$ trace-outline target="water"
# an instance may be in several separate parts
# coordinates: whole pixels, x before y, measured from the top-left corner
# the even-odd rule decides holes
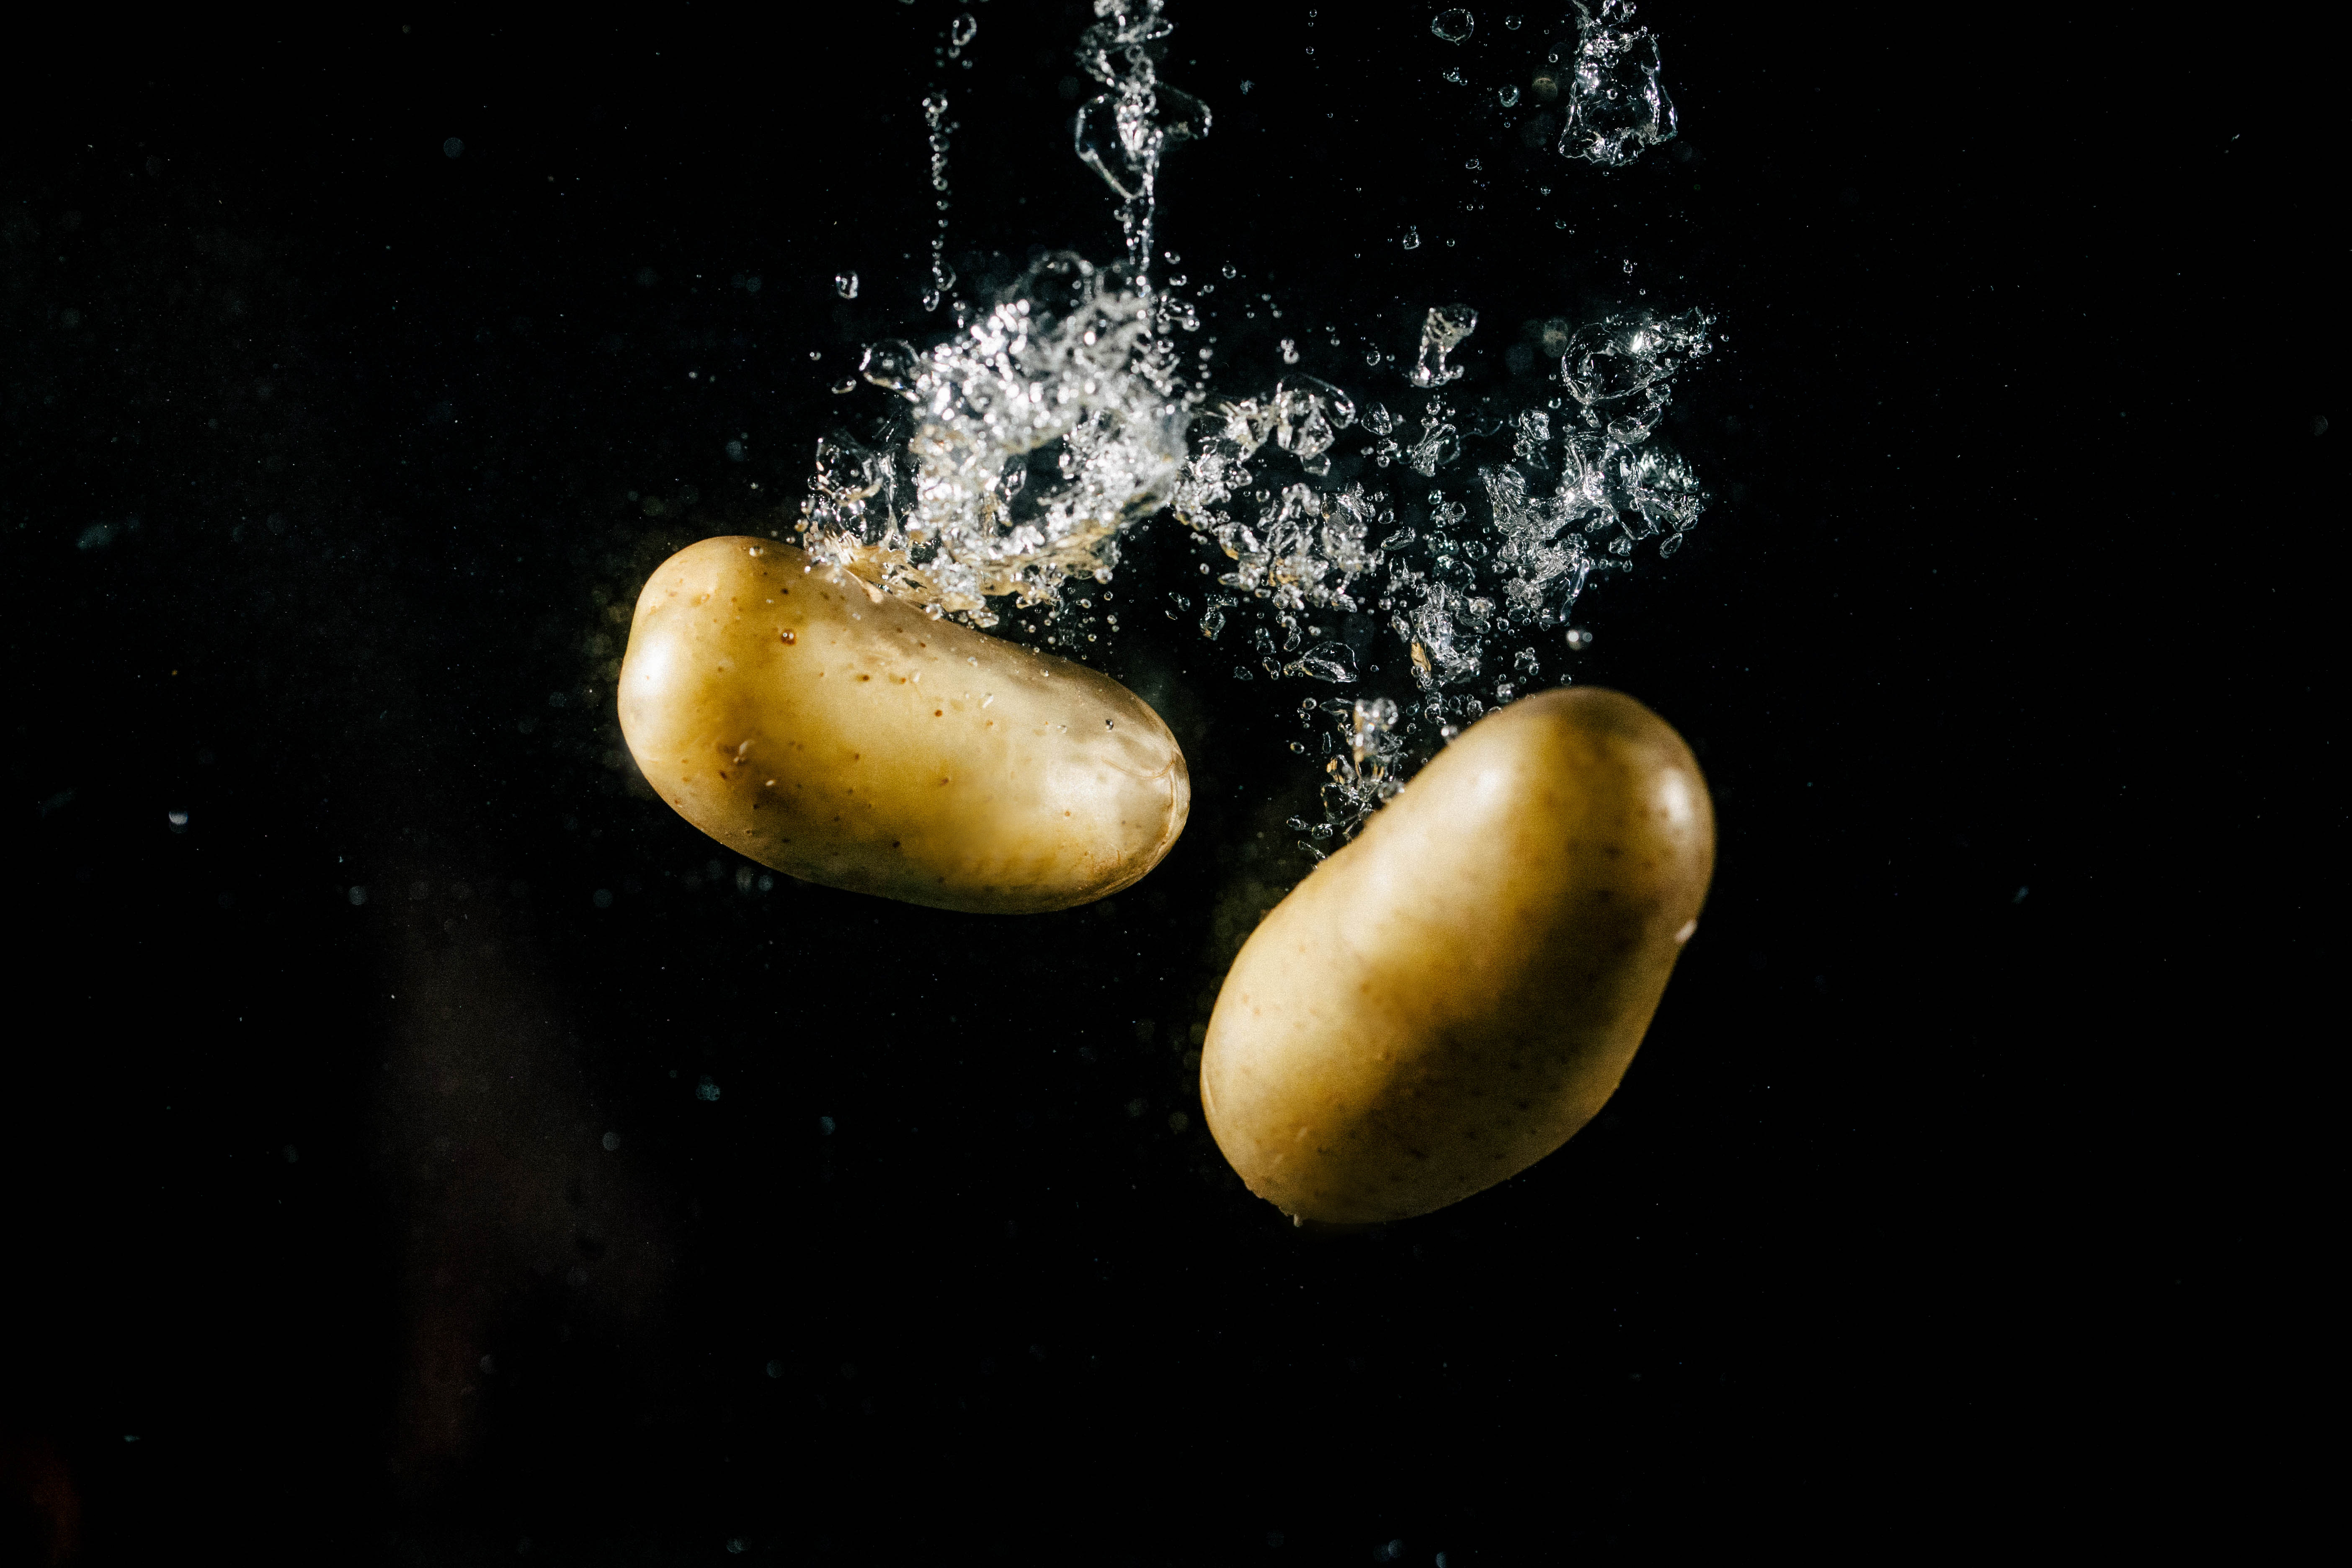
[[[1157,76],[1171,26],[1160,0],[1097,0],[1076,54],[1099,89],[1073,115],[1073,150],[1114,196],[1126,255],[1107,266],[1066,252],[1045,256],[984,309],[956,304],[957,329],[924,349],[897,339],[867,347],[858,374],[896,397],[898,413],[871,445],[836,435],[820,442],[798,529],[809,552],[940,616],[1081,651],[1118,629],[1111,595],[1128,531],[1166,517],[1202,545],[1202,583],[1124,585],[1233,652],[1237,700],[1275,700],[1285,681],[1329,694],[1293,703],[1307,737],[1288,744],[1322,770],[1323,817],[1292,824],[1318,856],[1347,839],[1430,751],[1491,708],[1572,676],[1568,658],[1592,640],[1569,618],[1589,585],[1643,555],[1672,556],[1706,511],[1708,493],[1690,464],[1655,435],[1680,374],[1712,352],[1713,321],[1703,310],[1633,309],[1543,324],[1536,346],[1555,364],[1546,390],[1454,396],[1480,313],[1467,301],[1427,303],[1409,367],[1368,333],[1367,374],[1401,374],[1407,395],[1397,408],[1301,370],[1298,335],[1281,337],[1263,365],[1218,363],[1222,397],[1207,390],[1214,351],[1183,352],[1210,295],[1240,277],[1230,261],[1193,285],[1177,256],[1153,254],[1158,184],[1171,151],[1212,132],[1211,107]],[[1613,168],[1675,133],[1654,37],[1610,0],[1595,15],[1582,10],[1560,152]],[[938,90],[924,100],[940,209],[947,208],[948,101]],[[943,216],[931,246],[928,310],[949,297]],[[1438,38],[1459,45],[1473,36],[1470,13],[1452,10],[1431,24]],[[1262,289],[1233,303],[1279,323],[1284,303]],[[971,42],[960,19],[949,46]]]
[[[1631,25],[1636,7],[1628,0],[1602,0],[1598,16],[1578,3],[1580,39],[1572,67],[1569,105],[1558,151],[1609,168],[1627,164],[1647,148],[1675,137],[1677,127],[1675,110],[1663,85],[1657,41],[1648,28]]]

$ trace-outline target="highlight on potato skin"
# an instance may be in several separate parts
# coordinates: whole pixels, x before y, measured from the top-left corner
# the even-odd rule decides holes
[[[624,734],[645,777],[690,823],[745,857],[803,879],[942,909],[991,913],[1039,912],[1114,895],[1149,872],[1181,836],[1190,808],[1189,770],[1171,732],[1147,703],[1102,673],[927,616],[850,574],[767,539],[723,536],[691,545],[662,563],[640,593],[620,678],[619,713]]]
[[[1251,1190],[1298,1220],[1372,1224],[1431,1212],[1507,1179],[1554,1151],[1597,1113],[1623,1078],[1706,894],[1714,860],[1713,805],[1695,758],[1675,731],[1630,696],[1580,687],[1532,696],[1486,716],[1440,753],[1347,846],[1316,868],[1255,930],[1223,983],[1204,1042],[1200,1085],[1207,1125]]]

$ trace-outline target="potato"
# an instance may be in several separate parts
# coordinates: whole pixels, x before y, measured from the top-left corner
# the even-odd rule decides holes
[[[1352,1225],[1404,1218],[1450,1205],[1517,1173],[1556,1149],[1596,1114],[1622,1079],[1696,921],[1712,874],[1715,819],[1705,780],[1681,737],[1637,700],[1610,690],[1579,688],[1528,697],[1472,725],[1267,916],[1243,948],[1219,994],[1204,1045],[1200,1088],[1209,1130],[1248,1187],[1297,1219]]]
[[[1144,701],[1103,674],[926,615],[837,568],[811,566],[803,552],[761,538],[708,539],[674,555],[651,576],[637,603],[619,688],[623,733],[646,779],[688,822],[751,859],[810,881],[943,909],[997,913],[1047,911],[1105,898],[1140,879],[1175,843],[1187,819],[1191,790],[1185,759],[1168,728]]]

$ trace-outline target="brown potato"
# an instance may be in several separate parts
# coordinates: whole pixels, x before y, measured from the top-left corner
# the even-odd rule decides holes
[[[624,734],[646,778],[692,824],[748,858],[806,880],[949,910],[1004,913],[1051,910],[1098,900],[1129,886],[1151,869],[1179,837],[1189,814],[1189,771],[1173,736],[1150,706],[1102,673],[927,616],[835,567],[810,568],[804,552],[764,539],[706,539],[666,561],[641,592],[621,675],[619,710]]]
[[[1250,1188],[1297,1219],[1349,1224],[1394,1220],[1435,1210],[1504,1180],[1551,1152],[1595,1115],[1622,1079],[1696,921],[1712,874],[1715,822],[1706,782],[1682,738],[1637,700],[1612,691],[1580,687],[1528,697],[1475,723],[1268,915],[1240,952],[1216,1002],[1202,1060],[1201,1093],[1209,1130]]]

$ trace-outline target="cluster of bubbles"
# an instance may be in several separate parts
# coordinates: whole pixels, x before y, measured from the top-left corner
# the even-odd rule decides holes
[[[1404,416],[1310,376],[1286,377],[1265,397],[1222,405],[1200,421],[1172,507],[1179,519],[1213,543],[1230,563],[1204,597],[1199,629],[1213,641],[1236,616],[1249,620],[1237,677],[1370,683],[1376,674],[1402,697],[1304,702],[1301,721],[1324,728],[1327,820],[1305,827],[1317,847],[1349,831],[1398,787],[1399,724],[1443,738],[1527,689],[1543,669],[1548,629],[1567,627],[1573,607],[1595,574],[1627,568],[1644,542],[1670,556],[1702,514],[1708,498],[1689,464],[1654,436],[1678,371],[1710,351],[1710,319],[1697,310],[1669,316],[1641,309],[1593,321],[1569,336],[1558,376],[1561,392],[1535,407],[1496,398],[1460,407],[1441,391]],[[1475,329],[1475,313],[1458,304],[1429,310],[1411,384],[1440,389],[1460,373],[1444,355]],[[1372,477],[1331,482],[1332,453],[1344,443]],[[1590,640],[1573,630],[1560,644],[1574,653]]]
[[[1611,168],[1632,163],[1644,149],[1673,138],[1677,132],[1675,111],[1664,86],[1657,40],[1648,28],[1633,24],[1636,7],[1630,0],[1602,0],[1597,14],[1577,0],[1579,42],[1566,67],[1567,103],[1558,152]],[[1440,11],[1432,20],[1431,32],[1445,43],[1467,43],[1475,30],[1475,17],[1465,8]],[[1519,103],[1522,89],[1514,83],[1496,89],[1497,100],[1506,110]],[[1524,18],[1513,14],[1503,20],[1507,31],[1519,31]],[[1459,68],[1448,68],[1444,79],[1465,84]],[[1556,50],[1547,58],[1550,66],[1563,65]]]
[[[1409,758],[1528,689],[1591,641],[1569,619],[1595,576],[1629,567],[1644,543],[1672,555],[1708,500],[1691,466],[1655,435],[1679,372],[1711,350],[1709,316],[1641,308],[1547,332],[1559,370],[1543,394],[1459,398],[1453,354],[1477,330],[1477,311],[1454,302],[1428,308],[1407,382],[1416,405],[1395,411],[1306,373],[1286,373],[1256,395],[1215,401],[1182,370],[1175,343],[1200,323],[1179,275],[1156,287],[1149,272],[1156,182],[1169,147],[1209,133],[1208,106],[1156,79],[1163,0],[1097,0],[1077,58],[1104,89],[1077,111],[1076,152],[1118,195],[1128,258],[1101,268],[1070,253],[1047,256],[986,310],[955,302],[956,331],[926,352],[895,339],[867,348],[859,374],[903,400],[899,421],[872,447],[838,435],[822,440],[799,527],[807,551],[939,616],[989,628],[1111,582],[1125,531],[1167,510],[1206,548],[1198,594],[1169,593],[1167,612],[1234,651],[1236,679],[1316,683],[1297,710],[1325,769],[1322,820],[1293,820],[1315,855],[1347,837],[1400,786]],[[1563,151],[1612,164],[1674,133],[1673,109],[1656,81],[1656,43],[1615,0],[1583,14]],[[1438,37],[1467,38],[1474,20],[1463,10],[1438,16]],[[935,143],[934,181],[944,186],[944,147]]]
[[[895,339],[866,349],[859,374],[906,402],[905,443],[875,450],[841,435],[822,439],[799,527],[811,557],[842,566],[938,616],[951,613],[980,627],[1000,622],[989,601],[1011,595],[1018,609],[1055,603],[1071,577],[1108,582],[1118,563],[1120,532],[1167,506],[1183,469],[1195,399],[1177,384],[1152,340],[1150,306],[1120,268],[1103,269],[1066,252],[1043,258],[996,305],[978,313],[960,305],[961,329],[926,353]]]

